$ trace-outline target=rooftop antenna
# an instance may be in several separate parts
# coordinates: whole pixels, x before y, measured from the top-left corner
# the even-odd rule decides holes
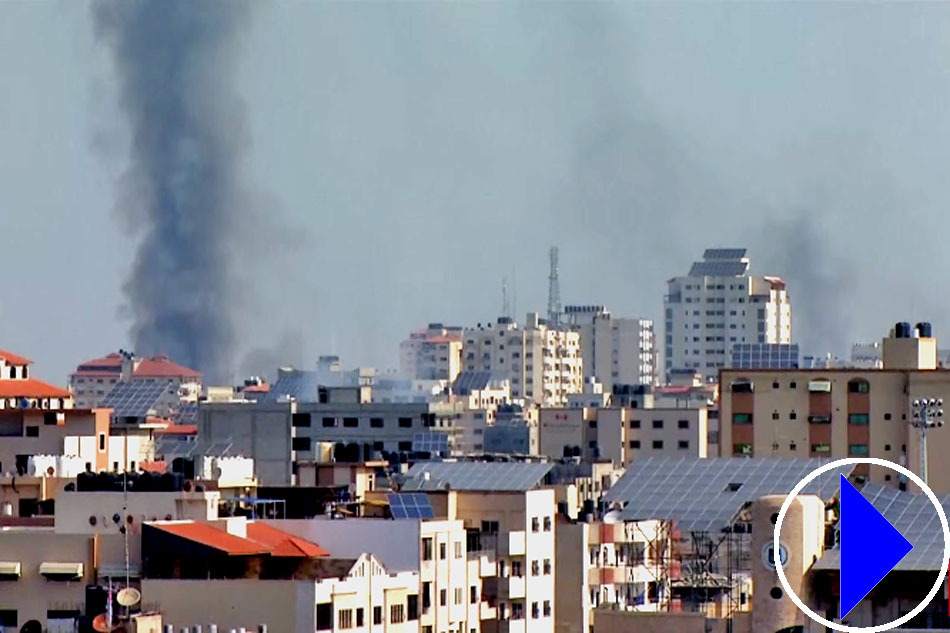
[[[502,304],[501,315],[507,317],[511,317],[510,301],[509,300],[508,283],[507,276],[502,281]]]
[[[549,281],[548,302],[547,311],[549,324],[555,328],[560,325],[561,309],[561,304],[558,275],[559,269],[558,259],[559,257],[559,251],[557,246],[552,246],[549,252],[550,264]]]

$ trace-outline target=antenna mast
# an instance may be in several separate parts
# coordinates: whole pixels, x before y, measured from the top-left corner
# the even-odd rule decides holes
[[[552,246],[549,252],[550,264],[547,314],[550,325],[555,328],[559,327],[562,309],[561,304],[558,273],[559,269],[558,259],[559,253],[557,246]]]
[[[509,318],[513,315],[511,315],[507,276],[502,281],[502,304],[501,315]]]

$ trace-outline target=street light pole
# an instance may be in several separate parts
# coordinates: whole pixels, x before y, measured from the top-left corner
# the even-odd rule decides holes
[[[943,427],[943,398],[923,398],[913,400],[913,415],[912,424],[920,430],[920,472],[922,481],[928,485],[928,470],[927,437],[926,433],[928,428]]]

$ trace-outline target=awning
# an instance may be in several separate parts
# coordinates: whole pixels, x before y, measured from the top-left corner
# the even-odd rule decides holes
[[[40,574],[49,578],[62,579],[77,579],[83,577],[84,563],[79,563],[45,562],[40,564]]]
[[[0,561],[0,580],[7,580],[19,578],[21,573],[21,562],[6,562]]]
[[[104,578],[122,579],[126,577],[126,567],[122,564],[117,564],[115,565],[100,565],[98,569],[98,576]],[[129,566],[128,573],[129,577],[135,578],[139,578],[141,573],[138,564],[132,564]]]

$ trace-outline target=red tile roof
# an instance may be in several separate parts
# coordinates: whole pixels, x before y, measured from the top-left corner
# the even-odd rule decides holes
[[[69,398],[72,394],[68,391],[34,378],[29,378],[25,379],[14,379],[0,380],[0,398]]]
[[[243,387],[242,392],[247,393],[268,393],[270,390],[270,385],[266,383],[258,385],[250,385]]]
[[[120,374],[122,369],[123,359],[121,355],[117,353],[111,353],[104,357],[91,360],[81,363],[73,374],[79,376],[110,376]]]
[[[151,358],[146,358],[141,361],[134,372],[134,376],[139,377],[178,377],[201,378],[201,373],[171,361],[167,356],[161,355]]]
[[[232,535],[207,523],[199,522],[189,522],[185,523],[156,523],[151,526],[184,539],[198,543],[233,556],[242,556],[267,554],[271,551],[266,545],[247,539]]]
[[[247,534],[249,539],[268,545],[271,549],[271,555],[278,557],[297,557],[308,558],[329,556],[329,552],[315,544],[262,523],[253,522],[247,524]]]
[[[29,359],[4,350],[0,349],[0,359],[4,360],[7,364],[14,365],[28,365],[33,362]]]
[[[311,558],[329,556],[329,552],[315,544],[265,524],[256,522],[246,523],[247,539],[229,534],[225,529],[201,522],[188,522],[186,523],[154,523],[152,526],[180,537],[235,556],[258,555],[268,554],[277,557]]]

